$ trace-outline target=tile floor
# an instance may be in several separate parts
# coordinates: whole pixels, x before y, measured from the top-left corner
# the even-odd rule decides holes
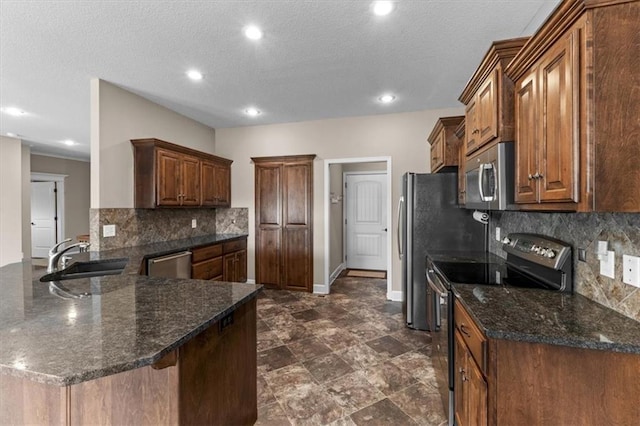
[[[330,295],[324,297],[305,293],[265,290],[258,300],[258,425],[442,425],[446,422],[432,367],[430,337],[428,333],[404,328],[400,303],[386,301],[386,280],[355,278],[342,276],[333,283]]]

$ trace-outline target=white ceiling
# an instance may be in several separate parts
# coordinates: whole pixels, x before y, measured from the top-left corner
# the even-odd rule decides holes
[[[18,107],[29,114],[18,118],[0,112],[0,134],[17,133],[34,151],[87,159],[89,155],[90,121],[90,78],[104,79],[212,127],[217,128],[412,111],[459,106],[457,98],[492,41],[532,34],[560,0],[398,0],[393,12],[384,18],[372,15],[370,1],[325,0],[119,1],[0,1],[0,108]],[[251,23],[261,26],[266,36],[256,43],[245,38],[241,29]],[[197,68],[205,74],[204,80],[195,84],[184,75],[188,68]],[[383,92],[392,92],[398,97],[392,105],[382,105],[376,101]],[[263,112],[255,119],[245,116],[243,110],[254,105]],[[69,148],[60,141],[74,139],[79,145]]]

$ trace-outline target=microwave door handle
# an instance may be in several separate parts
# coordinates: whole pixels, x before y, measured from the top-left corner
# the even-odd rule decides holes
[[[481,201],[487,201],[485,198],[483,190],[483,182],[484,166],[484,162],[482,165],[481,163],[478,169],[478,186],[480,198]]]
[[[404,242],[402,240],[402,235],[403,221],[404,219],[402,215],[402,207],[404,203],[404,198],[405,197],[401,196],[398,203],[397,216],[397,237],[398,251],[399,259],[402,260],[404,254],[403,249]]]

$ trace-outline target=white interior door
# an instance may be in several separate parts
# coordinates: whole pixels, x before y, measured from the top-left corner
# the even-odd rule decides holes
[[[32,257],[47,257],[49,249],[57,243],[56,232],[56,182],[31,182],[31,228],[32,250]]]
[[[346,243],[346,262],[347,268],[358,269],[387,270],[387,209],[387,178],[385,173],[376,173],[374,174],[345,174],[345,195],[346,221],[345,225]]]

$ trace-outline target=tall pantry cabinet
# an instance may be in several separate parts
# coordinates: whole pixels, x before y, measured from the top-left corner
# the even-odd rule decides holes
[[[289,156],[252,158],[255,165],[255,215],[256,249],[256,282],[270,288],[311,292],[313,285],[313,160],[316,155]]]

